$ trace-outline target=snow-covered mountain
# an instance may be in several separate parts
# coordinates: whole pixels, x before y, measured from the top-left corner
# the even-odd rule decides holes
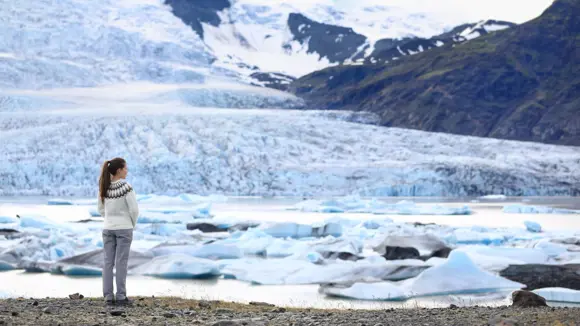
[[[256,87],[249,87],[239,82],[242,78],[238,73],[212,64],[217,59],[196,33],[172,14],[170,8],[157,0],[135,1],[131,0],[97,1],[64,0],[60,1],[36,0],[15,3],[6,1],[0,2],[2,36],[0,42],[0,109],[4,111],[24,107],[46,106],[49,102],[33,90],[63,88],[92,87],[132,83],[167,85],[167,93],[160,93],[155,101],[170,98],[199,106],[226,107],[298,107],[302,101],[290,95],[274,92],[264,92]],[[121,88],[113,87],[109,90],[113,92]]]
[[[216,57],[214,65],[239,72],[250,83],[282,89],[293,79],[332,65],[385,62],[449,43],[459,43],[490,32],[510,27],[515,24],[499,21],[483,21],[473,24],[466,24],[453,28],[448,23],[438,20],[437,16],[395,6],[380,5],[374,0],[365,0],[354,6],[350,2],[317,0],[313,1],[288,0],[272,2],[260,0],[232,0],[210,1],[167,0],[174,14],[179,17],[198,34]]]

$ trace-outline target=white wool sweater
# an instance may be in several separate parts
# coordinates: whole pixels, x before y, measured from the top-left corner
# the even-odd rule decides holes
[[[134,229],[137,223],[137,220],[139,213],[135,192],[129,183],[122,179],[111,183],[111,184],[106,194],[104,204],[99,195],[98,202],[98,211],[104,218],[104,230],[113,230]]]

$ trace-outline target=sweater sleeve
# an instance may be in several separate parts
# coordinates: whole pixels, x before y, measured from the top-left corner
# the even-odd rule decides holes
[[[129,214],[131,218],[133,226],[134,227],[136,226],[138,217],[139,215],[139,210],[136,198],[136,195],[134,190],[130,190],[125,197],[129,210]]]
[[[98,210],[99,214],[103,217],[105,217],[105,207],[103,202],[99,194],[97,201],[98,205]]]

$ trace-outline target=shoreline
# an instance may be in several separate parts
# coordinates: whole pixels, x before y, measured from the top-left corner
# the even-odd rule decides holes
[[[0,325],[127,325],[145,324],[150,325],[257,325],[349,325],[477,325],[580,325],[580,308],[557,307],[527,308],[516,308],[508,306],[494,307],[464,307],[395,309],[373,310],[286,308],[258,302],[247,304],[219,301],[192,300],[169,297],[135,297],[133,306],[106,306],[101,298],[84,298],[80,299],[56,298],[34,299],[35,298],[0,299]]]

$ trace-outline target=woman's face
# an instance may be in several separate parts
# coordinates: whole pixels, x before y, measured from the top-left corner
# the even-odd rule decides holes
[[[127,164],[125,164],[125,166],[117,171],[117,174],[119,178],[124,179],[125,179],[128,171],[127,166]]]

